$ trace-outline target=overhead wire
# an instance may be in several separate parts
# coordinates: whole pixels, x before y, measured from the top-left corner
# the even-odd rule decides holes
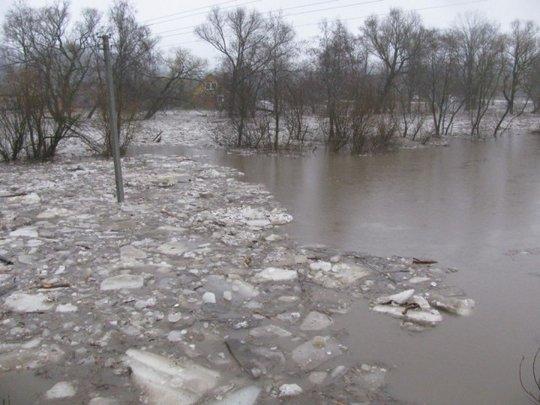
[[[364,1],[345,5],[313,10],[309,10],[298,13],[295,13],[283,15],[283,17],[293,16],[297,16],[316,12],[332,10],[333,9],[343,8],[374,3],[378,3],[383,2],[388,0],[367,0],[369,1]],[[344,0],[326,0],[322,1],[289,7],[269,10],[264,13],[280,12],[297,9],[316,6],[317,5],[335,3]],[[180,28],[158,32],[155,34],[159,35],[165,33],[183,30],[194,27],[182,27]],[[178,34],[184,34],[183,32]]]
[[[146,23],[151,22],[165,18],[167,18],[188,13],[202,10],[215,7],[218,7],[225,4],[233,3],[238,1],[240,0],[229,0],[227,1],[215,3],[209,5],[183,11],[164,15],[159,16],[148,19],[142,21],[142,23]]]
[[[343,5],[303,11],[298,13],[286,14],[282,17],[293,17],[319,12],[328,11],[362,5],[384,2],[388,0],[369,0]],[[435,6],[429,6],[407,10],[416,12],[466,5],[482,3],[490,0],[468,0],[460,2]],[[206,6],[153,18],[145,21],[153,21],[171,16],[175,16],[195,11],[209,8],[238,1],[239,0],[231,0],[223,2],[216,3]],[[294,6],[278,9],[270,10],[264,13],[269,13],[304,8],[324,4],[334,3],[343,0],[326,0],[313,3]],[[192,34],[194,31],[186,31],[197,27],[197,25],[192,25],[165,31],[156,34],[165,33],[182,30],[182,32],[177,32],[159,37],[164,38]],[[355,17],[342,18],[341,21],[350,21],[365,18],[372,16],[383,16],[388,15],[388,12],[376,14],[372,13]],[[260,0],[253,0],[224,8],[227,9],[250,4],[262,1]],[[314,22],[297,25],[293,25],[293,28],[299,28],[309,26],[317,25],[321,22]],[[182,42],[183,46],[195,43],[205,42],[199,38],[191,41]],[[1,69],[23,63],[23,62],[14,62],[0,65]],[[185,18],[208,13],[203,11],[202,13],[191,14],[181,17]],[[163,49],[170,49],[178,47],[178,45],[173,45]],[[159,22],[167,22],[174,21],[177,19],[173,19]],[[149,26],[157,24],[157,23],[145,25]]]
[[[470,0],[466,1],[435,6],[428,6],[414,9],[410,9],[407,11],[415,11],[419,12],[424,11],[466,5],[488,2],[490,0]],[[283,17],[297,16],[314,12],[326,11],[357,5],[387,1],[385,0],[375,0],[366,2],[356,3],[348,5],[315,10],[310,10],[300,13],[285,15]],[[366,18],[373,16],[385,16],[389,14],[388,11],[384,13],[372,13],[360,16],[340,19],[342,21],[349,21]],[[160,38],[165,38],[184,35],[192,34],[192,31],[187,31],[163,36]],[[321,22],[315,22],[313,23],[309,23],[297,25],[293,25],[293,28],[297,28],[317,25]],[[187,42],[183,42],[183,44],[190,44],[198,42],[205,42],[199,39],[198,39]],[[196,25],[189,27],[183,27],[177,29],[179,30],[185,30],[196,27]],[[175,45],[165,49],[170,49],[178,45]]]
[[[143,24],[143,26],[148,27],[169,22],[176,21],[182,19],[203,15],[207,14],[208,11],[202,11],[204,12],[195,13],[181,16],[172,18],[167,20],[155,22],[147,24]],[[224,7],[223,10],[239,7],[255,3],[262,1],[263,0],[253,0],[245,2],[236,5]]]

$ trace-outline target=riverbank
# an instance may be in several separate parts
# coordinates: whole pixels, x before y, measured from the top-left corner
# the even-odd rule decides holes
[[[154,146],[204,150],[226,150],[241,154],[272,153],[276,152],[267,149],[245,148],[238,149],[232,146],[224,144],[222,137],[215,134],[229,134],[225,138],[234,138],[233,130],[226,116],[216,111],[196,110],[168,110],[156,114],[152,119],[139,121],[133,125],[138,129],[131,143],[132,147],[150,148]],[[467,131],[468,118],[463,114],[456,116],[452,131],[447,136],[426,138],[426,133],[432,131],[430,117],[426,117],[424,127],[414,140],[396,135],[388,146],[386,153],[404,150],[425,149],[448,146],[450,140],[456,138],[469,139],[473,141],[494,140],[490,133],[481,138],[472,138]],[[289,154],[296,156],[304,155],[327,147],[324,134],[322,130],[322,121],[313,116],[306,117],[308,130],[303,143],[294,142],[284,146],[279,153],[285,155]],[[59,146],[57,156],[62,159],[75,159],[82,156],[91,157],[95,153],[81,140],[75,137],[64,140]],[[524,133],[538,129],[538,115],[528,113],[514,119],[511,128],[502,135]],[[88,138],[100,139],[99,134],[96,129],[96,123],[89,120],[83,124],[83,130]],[[351,154],[345,148],[340,152],[346,155]],[[497,118],[490,115],[488,121],[492,122]]]
[[[152,403],[210,401],[242,396],[248,404],[293,396],[299,401],[390,401],[384,389],[388,365],[349,360],[341,338],[348,330],[337,330],[332,325],[357,301],[398,318],[405,329],[420,331],[445,319],[440,309],[462,314],[470,311],[473,302],[456,296],[456,291],[444,287],[446,270],[399,257],[383,258],[336,251],[320,246],[300,247],[279,229],[292,219],[262,186],[240,182],[241,174],[233,169],[208,165],[180,157],[144,156],[124,159],[126,203],[119,207],[114,201],[111,162],[92,158],[51,164],[0,166],[0,193],[2,201],[0,254],[14,263],[0,265],[0,293],[2,297],[2,328],[0,332],[0,385],[9,378],[11,397],[22,394],[26,401],[46,401],[47,397],[70,397],[72,401],[86,403],[96,398],[114,398],[120,403],[132,403],[142,398]],[[17,384],[17,374],[24,370],[40,380],[35,392]]]
[[[225,115],[215,111],[171,110],[158,113],[155,117],[141,123],[140,134],[135,140],[135,144],[142,145],[158,144],[175,146],[182,145],[192,148],[218,149],[227,147],[221,142],[223,138],[215,134],[231,133],[227,138],[234,138],[233,131]],[[486,131],[481,138],[471,137],[468,129],[470,125],[468,116],[464,113],[458,114],[448,134],[440,137],[426,137],[428,133],[433,133],[432,117],[428,114],[424,118],[422,128],[413,141],[410,136],[404,137],[397,134],[389,145],[389,150],[425,148],[447,146],[449,140],[456,138],[489,140],[493,138],[490,127],[494,128],[498,118],[498,111],[490,111],[485,118]],[[282,149],[293,152],[308,151],[325,146],[326,135],[323,130],[323,121],[315,116],[307,116],[306,121],[307,131],[303,146],[294,143]],[[513,118],[510,123],[506,122],[505,125],[510,124],[507,132],[501,132],[498,136],[510,134],[525,133],[538,129],[539,114],[524,113],[523,115]],[[256,149],[248,149],[248,151],[256,151]],[[286,136],[285,129],[282,136]]]

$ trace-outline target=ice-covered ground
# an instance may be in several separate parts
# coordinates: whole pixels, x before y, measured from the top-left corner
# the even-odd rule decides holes
[[[226,132],[230,133],[232,130],[224,115],[211,111],[193,111],[178,110],[159,113],[151,120],[143,121],[141,125],[141,135],[135,140],[135,144],[152,144],[158,134],[160,143],[168,145],[182,145],[199,148],[214,148],[223,147],[220,143],[223,137],[215,136]],[[448,135],[441,138],[432,137],[424,144],[423,138],[428,134],[433,133],[433,124],[431,115],[426,115],[422,128],[414,141],[397,135],[394,139],[394,146],[401,148],[415,148],[447,145],[448,137],[461,137],[470,138],[470,120],[466,113],[460,113],[456,117]],[[522,133],[540,129],[538,114],[525,113],[521,116],[508,118],[502,126],[499,136],[517,133]],[[306,135],[304,146],[309,149],[318,144],[324,143],[325,139],[322,120],[314,116],[308,116],[305,121],[309,129]],[[493,110],[487,113],[483,121],[482,138],[490,139],[501,112]],[[286,131],[282,131],[282,137],[286,137]]]
[[[387,367],[349,357],[341,338],[346,331],[334,329],[335,319],[346,313],[354,302],[362,299],[375,311],[397,318],[402,327],[417,331],[436,326],[448,316],[469,314],[475,303],[443,283],[450,270],[400,257],[383,258],[342,252],[319,246],[299,246],[280,230],[282,225],[294,220],[262,186],[241,182],[241,173],[229,168],[212,166],[182,157],[137,156],[124,158],[126,203],[115,204],[112,161],[66,154],[59,162],[27,165],[0,165],[0,381],[24,370],[39,378],[45,389],[28,390],[27,402],[67,399],[72,403],[135,403],[141,400],[156,404],[197,403],[243,404],[268,403],[291,398],[303,403],[336,402],[377,402],[389,400],[384,389]],[[174,124],[183,113],[157,116],[164,143],[202,142],[200,136],[213,130],[198,124],[203,117],[188,119],[194,113],[186,113],[185,127]],[[151,139],[151,130],[140,142]]]
[[[180,145],[193,148],[202,149],[222,148],[224,136],[217,136],[224,133],[231,134],[233,130],[223,114],[215,111],[179,110],[171,110],[158,113],[151,119],[138,122],[136,134],[132,142],[133,145],[147,145],[151,144],[170,145]],[[446,145],[449,137],[470,137],[469,130],[470,125],[468,116],[462,113],[457,116],[448,137],[439,138],[432,137],[425,144],[422,140],[427,133],[431,133],[433,125],[430,116],[426,116],[422,129],[415,140],[398,136],[394,137],[394,145],[399,148],[416,148]],[[306,136],[304,146],[306,150],[310,150],[316,145],[324,143],[323,122],[315,116],[307,116],[306,121],[309,130]],[[505,134],[521,133],[534,130],[539,130],[538,115],[526,113],[511,120],[511,124]],[[58,152],[59,156],[72,158],[80,156],[91,156],[91,152],[77,137],[64,140],[60,145]],[[494,112],[490,112],[484,120],[485,126],[484,134],[485,138],[490,139],[498,115]],[[95,128],[91,125],[84,125],[87,133],[95,133]],[[282,131],[282,137],[286,136],[286,131]],[[228,135],[230,139],[234,135]]]
[[[154,139],[158,136],[160,144],[171,145],[176,145],[181,144],[185,146],[203,148],[216,147],[215,136],[218,131],[223,131],[227,124],[227,120],[217,112],[213,111],[179,110],[173,110],[158,113],[150,120],[142,122],[142,127],[141,136],[134,141],[141,144],[155,143]]]

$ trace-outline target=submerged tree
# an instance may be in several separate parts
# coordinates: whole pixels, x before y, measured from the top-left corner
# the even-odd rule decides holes
[[[271,101],[272,114],[274,121],[274,132],[273,149],[278,151],[281,125],[281,118],[284,112],[286,92],[286,83],[291,81],[293,66],[292,59],[296,52],[294,40],[295,34],[291,25],[285,23],[280,15],[271,17],[268,23],[269,34],[268,50],[269,62],[263,73],[266,80],[266,89]]]
[[[457,44],[455,37],[447,33],[440,33],[436,31],[432,31],[427,37],[427,45],[428,49],[427,56],[425,63],[425,76],[419,92],[428,102],[433,124],[434,135],[438,137],[442,135],[447,135],[451,129],[457,113],[463,108],[464,100],[459,91],[458,74]]]
[[[182,95],[186,82],[199,82],[202,80],[206,66],[206,60],[195,56],[187,49],[177,49],[173,57],[164,59],[161,63],[166,70],[164,75],[157,74],[150,78],[150,100],[143,119],[150,119],[159,111],[172,102],[177,101]]]
[[[507,35],[506,42],[506,66],[503,87],[503,94],[506,100],[508,113],[514,114],[515,100],[518,92],[525,92],[525,85],[527,78],[531,75],[538,50],[537,42],[538,26],[531,21],[524,22],[517,20],[511,23],[511,32]]]
[[[533,104],[533,112],[536,113],[540,112],[540,48],[536,53],[533,60],[530,70],[526,79],[525,90],[528,97],[532,100]]]
[[[264,45],[268,42],[268,35],[266,23],[261,14],[255,11],[249,12],[241,8],[225,13],[216,7],[207,17],[207,22],[197,27],[195,32],[202,39],[207,42],[222,54],[222,66],[228,77],[226,88],[227,92],[227,110],[230,118],[234,120],[237,133],[236,146],[243,146],[247,118],[255,108],[257,84],[255,77],[270,59]]]
[[[381,72],[382,80],[380,92],[380,105],[385,108],[391,108],[392,92],[400,76],[407,72],[411,72],[411,67],[416,61],[424,45],[425,30],[422,25],[419,15],[413,12],[405,12],[399,9],[392,9],[388,15],[381,19],[375,16],[368,18],[362,28],[362,38],[368,46],[371,54],[377,58],[381,65]]]
[[[241,8],[228,12],[222,12],[219,8],[215,8],[208,16],[205,23],[197,27],[195,31],[198,36],[216,49],[222,56],[222,66],[226,79],[226,106],[228,114],[234,124],[236,131],[236,146],[249,146],[252,140],[246,139],[247,122],[249,117],[254,115],[258,96],[262,89],[262,72],[275,60],[276,66],[288,51],[288,45],[292,40],[292,33],[290,27],[277,18],[269,21],[256,11],[249,12],[245,9]]]
[[[475,14],[468,14],[464,20],[453,29],[452,33],[456,38],[458,58],[460,83],[464,97],[465,108],[468,114],[470,127],[470,135],[475,136],[480,136],[482,132],[482,125],[487,112],[500,88],[502,82],[504,65],[504,38],[500,33],[497,26]]]
[[[360,59],[357,40],[339,20],[333,24],[323,23],[321,27],[322,31],[318,46],[315,50],[315,62],[317,69],[317,77],[320,83],[324,106],[324,116],[327,121],[326,128],[328,142],[334,150],[340,150],[348,141],[348,134],[345,128],[343,121],[347,114],[345,110],[350,106],[348,100],[351,100],[356,77],[356,70],[366,67]]]

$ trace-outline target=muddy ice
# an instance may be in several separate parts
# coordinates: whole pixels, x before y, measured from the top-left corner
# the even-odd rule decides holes
[[[110,404],[136,403],[169,404],[207,403],[211,404],[388,402],[393,400],[385,391],[385,375],[391,371],[383,364],[365,364],[362,359],[348,358],[348,348],[341,343],[348,330],[337,330],[334,320],[347,313],[352,303],[360,300],[382,315],[396,317],[396,325],[416,333],[435,326],[450,316],[469,314],[475,304],[460,291],[445,285],[446,274],[454,270],[413,263],[412,259],[397,257],[382,258],[335,250],[322,246],[299,246],[279,229],[293,219],[262,186],[241,182],[241,173],[176,157],[142,156],[124,159],[126,204],[115,204],[111,162],[94,159],[61,162],[53,164],[0,166],[0,254],[5,260],[0,262],[0,381],[23,381],[29,374],[41,382],[33,388],[13,383],[3,397],[16,394],[26,402]]]

